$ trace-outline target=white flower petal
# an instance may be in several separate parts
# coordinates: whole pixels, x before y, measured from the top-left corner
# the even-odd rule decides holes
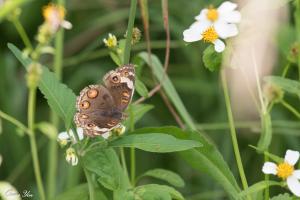
[[[217,10],[220,12],[218,13],[223,13],[233,11],[237,6],[238,5],[229,1],[226,1],[224,2],[219,6]]]
[[[84,138],[84,132],[82,128],[80,127],[78,127],[77,130],[77,132],[79,140],[83,140]]]
[[[208,9],[202,9],[200,13],[200,14],[195,17],[196,20],[207,20],[207,15]]]
[[[107,132],[101,135],[104,139],[106,139],[110,136],[110,132]]]
[[[293,176],[291,176],[287,178],[287,183],[288,187],[292,193],[298,197],[300,197],[300,184],[299,180],[295,177]]]
[[[220,18],[228,23],[239,23],[241,20],[241,13],[238,11],[233,11],[231,12],[225,13],[220,16]]]
[[[206,21],[205,23],[204,21],[202,22],[197,21],[192,24],[189,29],[186,29],[183,33],[184,39],[182,39],[186,42],[193,42],[198,41],[202,39],[202,35],[203,31],[204,31],[208,28],[209,28],[211,24],[208,22]]]
[[[234,24],[227,24],[221,21],[220,21],[216,23],[215,24],[214,26],[217,33],[220,38],[225,39],[238,35],[238,30],[236,25]]]
[[[66,140],[70,140],[70,138],[67,132],[62,132],[58,134],[58,139],[59,141]]]
[[[7,200],[21,200],[21,196],[19,192],[16,189],[16,188],[9,183],[8,182],[0,181],[0,199]]]
[[[298,151],[288,150],[287,150],[284,160],[289,164],[294,166],[297,162],[299,159],[300,154],[299,153]]]
[[[218,39],[213,42],[215,50],[215,51],[220,53],[220,52],[224,51],[225,47],[225,43],[219,39]]]
[[[76,166],[78,164],[78,160],[77,156],[73,156],[75,157],[72,157],[71,165],[74,166]]]
[[[293,176],[300,180],[300,170],[296,170],[293,172]]]
[[[264,174],[271,174],[276,175],[277,173],[277,165],[275,163],[271,162],[265,162],[263,167],[262,170]]]
[[[72,28],[72,24],[68,21],[65,20],[61,22],[61,26],[66,29],[71,29]]]

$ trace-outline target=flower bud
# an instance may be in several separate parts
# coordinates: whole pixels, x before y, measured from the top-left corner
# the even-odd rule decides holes
[[[38,63],[31,63],[28,68],[28,71],[26,75],[27,83],[28,88],[33,88],[37,87],[38,84],[42,73],[42,69],[40,64]]]
[[[78,163],[78,158],[77,156],[74,148],[71,147],[67,149],[66,152],[66,161],[73,166],[76,166]]]
[[[270,83],[268,83],[264,85],[263,90],[264,95],[268,103],[270,102],[274,102],[276,103],[278,102],[283,98],[284,94],[283,90],[278,86],[274,84]]]

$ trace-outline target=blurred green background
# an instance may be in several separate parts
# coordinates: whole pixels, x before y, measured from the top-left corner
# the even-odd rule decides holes
[[[202,52],[207,45],[199,42],[187,46],[182,40],[182,33],[194,20],[194,16],[198,14],[201,8],[210,4],[219,5],[221,1],[181,0],[169,0],[169,19],[171,35],[171,46],[170,63],[168,73],[188,111],[200,128],[213,128],[204,131],[214,141],[237,178],[239,177],[237,171],[228,128],[217,128],[227,121],[225,106],[223,100],[223,94],[220,87],[218,73],[213,73],[204,68],[202,61]],[[130,1],[118,0],[66,0],[67,18],[73,25],[73,29],[65,31],[63,82],[73,89],[76,94],[86,85],[100,82],[104,74],[115,66],[111,60],[102,41],[110,32],[121,38],[126,32]],[[27,92],[24,74],[25,70],[8,49],[7,45],[8,41],[23,50],[24,46],[14,26],[9,21],[5,20],[0,25],[0,109],[26,124],[27,106]],[[0,180],[6,180],[12,183],[19,191],[30,190],[36,194],[36,187],[30,153],[29,139],[8,122],[2,120],[2,131],[0,135],[0,153],[3,157],[4,161],[0,169]],[[180,174],[186,182],[186,186],[180,190],[189,199],[226,199],[226,195],[216,182],[206,175],[194,170],[174,154],[157,154],[138,151],[137,156],[137,175],[150,168],[164,168],[172,170]],[[287,148],[299,150],[299,131],[300,123],[287,111],[280,106],[276,106],[272,115],[275,134],[270,151],[282,157]],[[261,168],[264,159],[247,145],[251,144],[256,145],[259,135],[260,119],[254,119],[249,126],[238,130],[238,137],[243,161],[247,177],[250,184],[263,179]],[[149,0],[150,29],[152,52],[158,56],[163,62],[165,50],[165,34],[163,26],[161,4],[160,0]],[[137,127],[176,125],[175,121],[158,93],[146,102],[155,106],[137,125]],[[80,168],[69,166],[65,160],[64,152],[60,147],[59,156],[57,182],[57,194],[86,181]],[[42,9],[49,2],[42,0],[33,0],[22,6],[21,20],[31,40],[35,42],[35,36],[39,25],[43,22]],[[48,137],[38,132],[37,137],[42,175],[45,183],[47,160],[47,151]],[[49,108],[41,93],[38,93],[36,122],[47,121],[49,117]],[[281,48],[278,56],[284,61],[279,62],[275,69],[275,74],[281,72],[282,68],[281,64],[285,62],[284,53],[288,51],[289,45],[284,36],[275,38]],[[150,89],[153,85],[151,71],[147,68],[143,71],[142,80]],[[133,55],[142,50],[146,50],[146,44],[143,37],[141,42],[133,47]],[[143,30],[139,7],[138,8],[135,26]],[[52,56],[42,56],[42,63],[51,68]],[[300,102],[298,98],[288,96],[288,101],[297,108]],[[296,68],[292,68],[290,74],[296,74]],[[283,191],[276,189],[273,194]],[[58,130],[63,131],[63,126]],[[210,123],[214,126],[206,126]]]

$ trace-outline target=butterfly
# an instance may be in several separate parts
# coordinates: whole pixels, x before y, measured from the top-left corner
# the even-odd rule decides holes
[[[107,73],[103,78],[104,85],[101,84],[97,85],[90,85],[86,87],[82,90],[77,98],[76,105],[77,112],[74,117],[74,121],[77,126],[83,128],[85,135],[92,137],[106,133],[119,125],[121,121],[126,117],[125,110],[131,102],[134,91],[135,75],[135,70],[133,64],[128,64],[120,67]]]

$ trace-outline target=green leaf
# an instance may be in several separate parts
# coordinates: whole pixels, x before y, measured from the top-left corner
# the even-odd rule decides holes
[[[240,189],[230,169],[224,160],[222,156],[215,146],[200,132],[192,131],[184,131],[176,127],[169,126],[171,127],[158,127],[138,129],[133,133],[137,134],[141,134],[154,132],[159,133],[163,133],[172,135],[179,139],[183,139],[192,140],[200,142],[203,146],[200,148],[195,148],[190,150],[184,151],[178,153],[182,159],[186,161],[191,167],[198,171],[202,173],[206,173],[216,180],[216,183],[220,184],[224,189],[227,194],[234,198],[238,196]]]
[[[123,136],[113,141],[108,144],[112,147],[134,147],[145,151],[154,152],[164,153],[171,152],[182,151],[190,149],[201,146],[201,143],[191,140],[186,140],[178,139],[170,135],[161,133],[149,132],[146,134],[134,134],[134,132],[127,135]]]
[[[86,184],[82,184],[68,190],[54,198],[53,200],[89,200],[89,194],[88,185]],[[106,200],[108,200],[106,196],[104,194],[99,188],[95,188],[95,197],[97,197],[97,199]]]
[[[134,200],[142,199],[145,200],[173,200],[171,199],[178,200],[184,200],[183,196],[176,190],[173,188],[168,186],[155,184],[147,184],[149,185],[144,185],[136,187],[134,191],[134,196],[135,196]]]
[[[109,53],[109,54],[111,58],[115,63],[117,66],[121,66],[121,61],[119,57],[116,53],[112,52]]]
[[[134,118],[134,121],[135,123],[141,119],[147,112],[154,108],[154,106],[149,104],[131,104],[129,109],[127,110],[129,111],[131,107]],[[130,118],[127,118],[125,122],[124,121],[125,126],[129,127]],[[128,113],[129,115],[131,114],[129,113]]]
[[[70,128],[71,122],[72,122],[75,111],[76,96],[71,89],[66,86],[66,85],[62,83],[57,79],[55,74],[49,71],[46,67],[42,66],[42,75],[38,86],[41,91],[47,100],[50,107],[54,111],[64,120],[67,129]],[[20,50],[12,44],[8,44],[8,47],[14,54],[23,65],[27,69],[31,62],[32,62],[30,58],[25,58]]]
[[[136,78],[135,82],[135,86],[136,90],[138,93],[140,95],[144,97],[147,97],[149,92],[148,91],[147,87],[144,85],[144,83],[137,78]]]
[[[282,183],[273,181],[260,181],[262,182],[255,183],[255,184],[251,186],[247,189],[241,192],[240,191],[239,197],[244,197],[250,194],[256,193],[267,188],[271,186],[282,186]]]
[[[106,148],[108,149],[101,149],[103,150],[96,149],[86,152],[86,153],[83,157],[83,163],[85,168],[90,171],[98,175],[99,176],[98,181],[106,188],[110,190],[120,190],[124,188],[125,188],[128,183],[121,166],[117,155],[115,151],[111,148]]]
[[[296,200],[296,198],[294,198],[287,193],[283,194],[280,194],[271,198],[271,200]]]
[[[189,128],[196,130],[196,127],[191,117],[186,109],[177,92],[175,88],[167,75],[164,76],[164,70],[162,65],[160,61],[157,56],[153,55],[151,55],[151,61],[153,68],[153,72],[156,77],[159,81],[163,80],[162,85],[167,95],[172,103],[173,103],[177,110],[179,115],[180,115]],[[146,52],[143,52],[138,55],[149,65],[150,65],[150,63],[148,55]]]
[[[163,169],[154,169],[150,170],[141,175],[140,178],[148,176],[163,180],[167,182],[176,187],[184,187],[185,184],[183,179],[177,174],[169,170]]]
[[[38,129],[50,139],[55,140],[57,139],[57,136],[58,132],[56,128],[56,127],[51,124],[47,122],[41,122],[37,124],[36,123],[36,128]]]
[[[292,80],[290,79],[284,78],[277,76],[269,76],[264,78],[265,81],[270,82],[278,86],[284,90],[285,91],[295,95],[300,96],[300,85],[299,81]]]
[[[268,112],[262,115],[265,115],[262,118],[262,130],[260,138],[257,145],[259,149],[263,150],[263,151],[267,150],[271,143],[272,137],[272,124],[270,115]]]
[[[204,66],[212,72],[220,69],[221,68],[222,60],[222,53],[220,53],[216,52],[213,45],[210,45],[204,50],[202,59],[203,59]]]

